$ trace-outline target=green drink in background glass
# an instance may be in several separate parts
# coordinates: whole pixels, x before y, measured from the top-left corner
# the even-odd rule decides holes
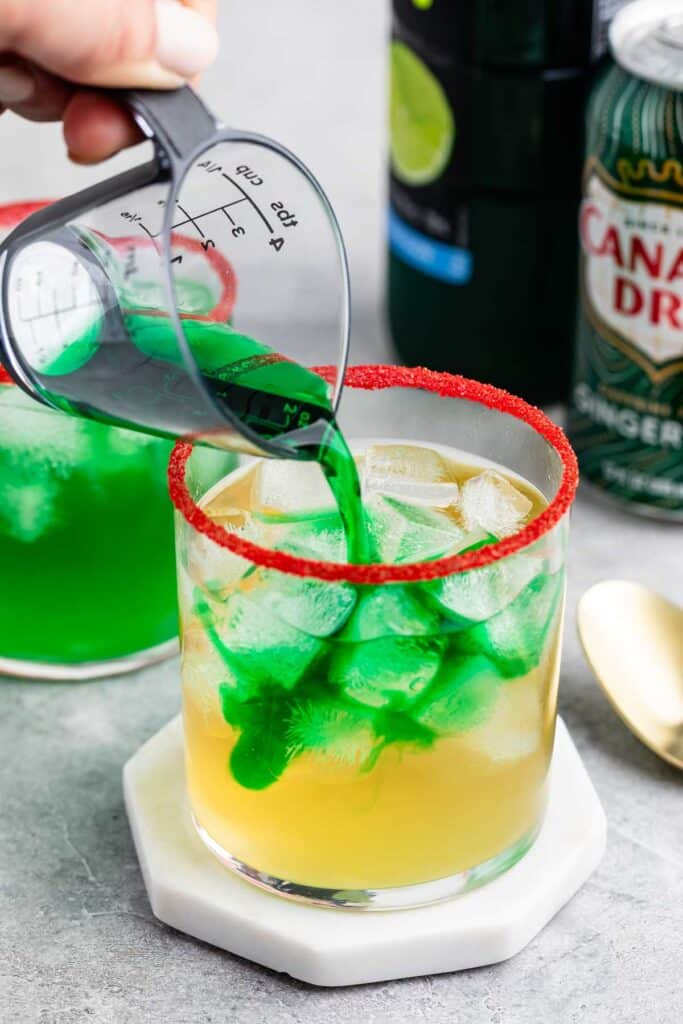
[[[170,443],[73,417],[37,405],[18,388],[4,382],[0,386],[0,555],[4,599],[0,627],[0,665],[8,671],[20,673],[22,667],[7,664],[7,659],[49,664],[29,667],[30,675],[52,675],[51,667],[124,659],[144,651],[145,657],[132,659],[134,664],[172,651],[174,646],[159,649],[175,637],[177,630],[171,513],[165,490],[165,465]],[[99,668],[90,665],[84,674],[100,674]],[[115,669],[115,665],[102,665],[102,674]]]

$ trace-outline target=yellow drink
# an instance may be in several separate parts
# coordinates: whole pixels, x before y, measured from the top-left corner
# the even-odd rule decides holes
[[[188,792],[195,819],[202,830],[236,859],[274,877],[323,888],[348,889],[383,889],[447,877],[480,864],[532,835],[544,809],[544,784],[552,746],[558,646],[556,642],[545,666],[514,685],[520,708],[511,703],[509,714],[520,720],[520,731],[527,731],[533,747],[525,756],[501,760],[477,749],[476,729],[466,736],[441,740],[429,751],[386,749],[371,773],[359,773],[358,766],[307,754],[296,760],[274,787],[256,792],[238,785],[226,769],[237,734],[223,720],[217,700],[213,713],[198,705],[187,691],[184,700]],[[479,731],[493,740],[488,725]]]
[[[277,885],[283,880],[303,888],[358,893],[431,883],[477,869],[483,878],[499,873],[520,857],[532,842],[542,816],[555,721],[563,595],[562,537],[558,532],[500,564],[463,574],[464,579],[354,590],[354,606],[323,631],[313,625],[314,605],[293,634],[292,615],[302,596],[300,580],[277,573],[266,574],[200,536],[180,548],[184,713],[188,795],[200,835],[223,860]],[[414,516],[405,535],[391,537],[392,549],[400,555],[404,543],[446,544],[462,551],[495,539],[467,521],[464,485],[485,475],[528,522],[546,506],[542,495],[526,481],[459,454],[448,459],[440,452],[443,473],[433,494],[456,483],[462,502],[436,509],[390,500],[389,511]],[[311,557],[343,558],[343,536],[335,539],[328,513],[299,518],[265,501],[257,526],[250,514],[259,504],[259,467],[235,472],[211,490],[200,504],[213,520],[231,529],[260,531],[259,542],[300,552],[301,536],[311,535]],[[395,527],[380,499],[371,496],[365,507],[383,540]],[[260,704],[260,672],[277,706],[268,724],[248,733],[257,710],[267,714],[268,700]],[[397,664],[420,641],[413,679],[406,687]],[[272,741],[276,744],[262,774],[253,775],[248,767]],[[379,659],[376,679],[359,680],[357,668],[367,665],[367,652]],[[289,465],[293,489],[305,492],[311,479],[297,485],[298,466]],[[388,595],[379,617],[370,604]],[[320,583],[316,601],[323,600],[330,584]],[[267,598],[266,589],[273,586],[281,606]]]

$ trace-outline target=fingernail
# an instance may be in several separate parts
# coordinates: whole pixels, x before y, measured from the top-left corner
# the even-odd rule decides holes
[[[0,66],[0,103],[7,105],[17,104],[29,100],[33,95],[35,88],[33,76],[28,72],[20,68],[7,66]]]
[[[189,78],[203,71],[214,61],[218,51],[219,43],[217,32],[208,20],[175,0],[156,0],[157,33],[156,56],[160,64],[165,68],[185,78]]]

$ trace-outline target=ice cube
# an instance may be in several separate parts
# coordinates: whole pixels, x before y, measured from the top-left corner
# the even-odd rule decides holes
[[[60,525],[60,518],[57,506],[60,484],[49,471],[43,471],[36,481],[30,482],[25,479],[9,477],[0,483],[0,532],[14,540],[24,544],[32,544]]]
[[[265,685],[279,686],[288,689],[294,687],[324,648],[322,641],[298,629],[274,615],[269,608],[238,588],[223,602],[209,602],[205,597],[197,602],[196,610],[210,638],[233,675],[228,681],[245,699],[255,694]]]
[[[445,643],[441,637],[386,636],[381,638],[350,645],[338,645],[332,657],[329,672],[330,680],[341,688],[347,696],[362,704],[374,707],[381,707],[391,704],[403,704],[415,700],[424,690],[438,672]]]
[[[281,524],[281,538],[277,545],[279,549],[299,557],[343,563],[346,559],[346,542],[340,516],[335,510],[323,515]]]
[[[242,577],[253,568],[254,563],[216,543],[204,534],[194,533],[191,538],[187,557],[189,574],[196,583],[214,593],[225,593]],[[238,513],[231,519],[226,516],[212,519],[229,532],[263,546],[269,546],[273,535],[266,526],[248,515]]]
[[[195,599],[195,590],[196,584],[185,567],[184,562],[178,559],[176,571],[178,603],[181,619],[181,635],[182,633],[182,622],[188,623],[193,610]]]
[[[567,539],[566,520],[563,520],[535,543],[532,547],[527,550],[544,560],[546,572],[551,575],[563,569],[567,558]]]
[[[520,592],[513,602],[493,617],[457,634],[457,646],[464,651],[482,653],[494,661],[500,672],[506,678],[525,675],[539,664],[554,626],[559,625],[558,612],[561,606],[564,592],[564,573],[560,572],[551,576],[545,575],[538,576]]]
[[[229,670],[213,645],[201,624],[195,623],[182,632],[181,653],[181,672],[184,700],[191,703],[193,707],[202,717],[204,730],[211,735],[226,736],[226,728],[221,711],[219,688],[230,676]]]
[[[81,467],[90,454],[90,439],[88,431],[90,424],[73,416],[46,409],[23,393],[18,387],[0,387],[0,447],[4,460],[31,475],[36,474],[42,478],[49,473],[63,479],[69,477],[76,466]]]
[[[23,543],[33,543],[61,524],[59,502],[63,481],[68,480],[77,467],[82,473],[87,469],[90,450],[83,423],[72,417],[43,409],[17,388],[0,385],[0,527],[5,535]]]
[[[365,500],[376,494],[398,498],[404,501],[433,508],[446,508],[457,503],[459,491],[458,484],[453,479],[449,464],[438,452],[424,447],[408,445],[372,445],[367,450],[363,459],[362,482],[363,493]]]
[[[439,735],[455,734],[484,722],[490,714],[497,700],[501,682],[500,677],[493,664],[483,656],[459,656],[451,652],[444,660],[443,667],[437,679],[417,704],[415,714],[417,721]]]
[[[482,536],[481,532],[468,533],[445,513],[399,501],[393,498],[376,494],[369,498],[366,504],[369,531],[380,560],[392,564],[400,564],[435,559],[447,554],[452,554],[469,546]]]
[[[293,706],[289,725],[288,736],[292,757],[308,753],[331,759],[339,764],[354,765],[360,768],[370,756],[377,742],[372,726],[371,713],[365,708],[329,698],[308,700]]]
[[[326,637],[340,629],[348,618],[356,601],[356,591],[352,586],[342,583],[324,582],[313,578],[301,577],[259,567],[244,583],[251,601],[257,603],[261,609],[272,613],[275,617],[313,637]]]
[[[453,574],[425,585],[425,589],[441,612],[458,627],[465,628],[473,622],[480,622],[495,615],[512,602],[529,583],[543,572],[544,564],[543,558],[522,553],[477,569]]]
[[[97,439],[98,447],[103,454],[108,453],[110,457],[119,456],[126,458],[132,458],[141,454],[143,450],[156,446],[160,456],[160,463],[167,462],[172,444],[163,442],[157,437],[130,430],[109,427],[99,424],[88,424],[91,431],[94,427],[98,435]],[[101,467],[106,471],[106,465]]]
[[[463,742],[495,762],[507,762],[530,756],[540,748],[542,741],[542,706],[538,686],[529,680],[505,684],[500,687],[498,700],[488,720],[467,733]]]
[[[374,588],[359,588],[357,604],[347,624],[338,639],[343,642],[354,642],[371,640],[386,636],[418,636],[438,633],[439,615],[427,604],[417,598],[418,589],[409,585],[388,584]]]
[[[252,507],[256,513],[281,514],[304,513],[333,507],[333,495],[319,465],[315,462],[306,462],[283,459],[264,459],[259,465],[255,476],[252,497]]]
[[[478,527],[500,539],[519,531],[525,523],[527,517],[532,508],[531,500],[500,474],[490,469],[467,480],[461,490],[459,506],[465,527],[470,531]]]

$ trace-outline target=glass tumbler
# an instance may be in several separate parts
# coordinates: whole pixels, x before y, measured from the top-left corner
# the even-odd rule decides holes
[[[177,652],[177,614],[172,511],[166,488],[166,468],[171,442],[75,417],[33,402],[0,367],[0,557],[3,605],[0,621],[0,674],[45,679],[85,679],[133,670]],[[0,231],[7,231],[44,203],[26,203],[0,207]],[[197,458],[218,464],[225,473],[234,465],[234,456],[205,450]]]
[[[171,495],[176,509],[184,725],[188,799],[202,841],[225,865],[256,884],[287,896],[331,906],[383,909],[432,903],[486,882],[512,866],[531,846],[542,824],[554,735],[564,600],[568,513],[576,487],[576,460],[561,430],[536,409],[502,391],[447,374],[393,367],[355,367],[347,372],[341,421],[361,472],[366,517],[379,557],[370,564],[347,564],[341,522],[316,464],[247,460],[227,478],[198,473],[197,450],[178,442],[170,462]]]

